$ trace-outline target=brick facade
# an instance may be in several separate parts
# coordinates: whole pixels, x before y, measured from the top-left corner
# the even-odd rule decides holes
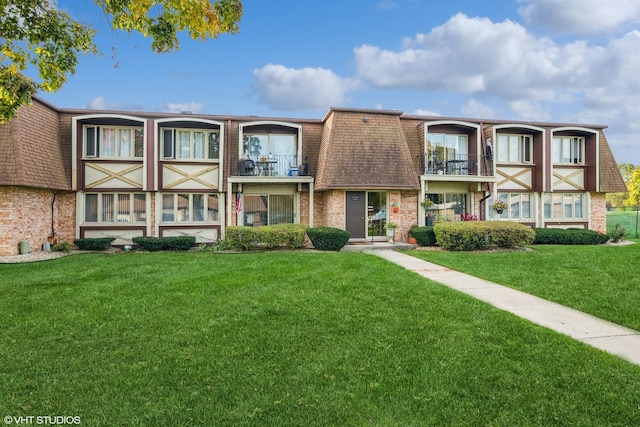
[[[606,193],[590,193],[591,205],[591,210],[590,214],[591,222],[591,229],[601,233],[606,233]]]
[[[20,187],[0,187],[0,256],[19,254],[19,243],[24,240],[29,242],[30,251],[40,251],[44,242],[48,242],[50,237],[58,241],[66,240],[71,242],[75,237],[75,193],[55,193],[49,190]]]

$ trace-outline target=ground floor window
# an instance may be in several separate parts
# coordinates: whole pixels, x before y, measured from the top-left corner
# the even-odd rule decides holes
[[[430,193],[425,195],[425,198],[430,200],[434,203],[429,207],[425,208],[425,225],[431,226],[439,219],[443,219],[449,221],[460,221],[463,214],[468,213],[467,206],[467,193]]]
[[[143,223],[147,220],[146,209],[146,195],[143,193],[87,193],[84,198],[85,205],[84,222],[89,223]]]
[[[368,236],[386,236],[386,231],[384,227],[388,219],[387,204],[387,192],[373,191],[368,191],[367,196],[368,231]]]
[[[219,199],[217,194],[191,193],[166,193],[162,195],[162,222],[188,223],[215,222],[219,221]]]
[[[585,214],[584,210],[585,206],[585,193],[545,193],[543,196],[544,219],[563,220],[585,219]]]
[[[524,221],[531,220],[533,216],[532,213],[533,197],[531,193],[500,193],[497,198],[506,203],[510,207],[499,214],[492,209],[493,203],[493,199],[489,200],[488,207],[488,218],[493,220],[498,219],[504,219],[516,221]]]
[[[285,195],[265,194],[263,195],[244,195],[244,224],[250,226],[258,226],[285,223],[294,223],[295,214],[294,213],[294,195]]]

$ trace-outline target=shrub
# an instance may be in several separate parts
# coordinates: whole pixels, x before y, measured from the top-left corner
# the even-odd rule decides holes
[[[415,226],[410,229],[410,233],[416,240],[419,245],[424,246],[432,246],[436,245],[437,240],[432,226],[425,226],[421,227]]]
[[[111,243],[116,239],[112,237],[105,237],[101,238],[83,238],[74,240],[74,243],[77,248],[81,250],[100,251],[106,250],[111,247]]]
[[[70,242],[65,240],[58,243],[54,245],[51,249],[55,252],[69,252],[72,250],[72,246]]]
[[[455,251],[459,251],[482,250],[496,248],[513,248],[522,247],[531,244],[535,237],[534,231],[530,228],[522,224],[510,222],[484,221],[471,221],[469,222],[442,222],[435,225],[434,230],[438,242],[444,249]]]
[[[137,244],[141,249],[149,251],[159,251],[163,250],[170,251],[187,251],[195,245],[195,237],[191,236],[172,236],[170,237],[135,237],[132,239],[133,243]]]
[[[572,228],[568,229],[542,228],[536,228],[534,244],[550,244],[573,245],[591,245],[604,244],[609,240],[609,236],[592,230]]]
[[[231,226],[226,228],[226,238],[228,246],[233,249],[247,251],[247,250],[268,249],[285,248],[292,249],[301,248],[303,245],[306,227],[300,224],[278,224],[258,227],[242,226]]]
[[[350,237],[349,232],[341,229],[330,227],[316,227],[307,229],[307,234],[314,247],[319,250],[338,251],[346,245]]]
[[[608,235],[611,241],[615,243],[625,240],[627,230],[623,227],[622,226],[621,228],[619,224],[615,224],[614,228],[608,233]]]

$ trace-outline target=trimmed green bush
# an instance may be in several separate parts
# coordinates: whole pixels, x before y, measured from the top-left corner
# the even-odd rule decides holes
[[[349,232],[341,229],[330,227],[316,227],[307,229],[307,234],[314,247],[319,250],[334,251],[338,251],[346,245],[350,237]]]
[[[437,223],[434,227],[434,231],[438,242],[444,249],[454,251],[460,251],[483,250],[497,248],[514,248],[523,247],[531,244],[536,236],[533,229],[522,224],[511,222],[485,221],[463,221],[461,222],[445,222]]]
[[[418,244],[422,246],[434,246],[437,242],[435,233],[432,226],[424,226],[422,227],[412,227],[410,230],[411,235],[415,238]]]
[[[245,251],[263,249],[275,249],[282,248],[295,249],[303,247],[304,238],[306,230],[306,226],[299,224],[278,224],[258,227],[242,226],[230,226],[226,228],[226,233],[225,238],[230,248]]]
[[[141,249],[153,252],[154,251],[187,251],[195,245],[195,237],[191,236],[172,236],[170,237],[133,237],[132,242],[140,247]]]
[[[74,240],[74,243],[77,248],[81,250],[99,251],[103,251],[109,249],[111,245],[115,238],[111,237],[105,237],[101,238],[83,238]]]
[[[573,245],[593,245],[604,244],[609,240],[609,236],[605,234],[599,233],[593,230],[572,228],[567,229],[545,228],[536,228],[534,244],[550,244]]]
[[[72,249],[72,244],[68,241],[65,240],[58,243],[54,245],[51,249],[54,252],[70,252]]]

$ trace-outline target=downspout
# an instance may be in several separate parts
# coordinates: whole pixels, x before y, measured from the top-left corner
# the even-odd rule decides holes
[[[52,239],[55,238],[54,218],[54,209],[57,192],[54,191],[51,203],[51,232],[50,236]]]

